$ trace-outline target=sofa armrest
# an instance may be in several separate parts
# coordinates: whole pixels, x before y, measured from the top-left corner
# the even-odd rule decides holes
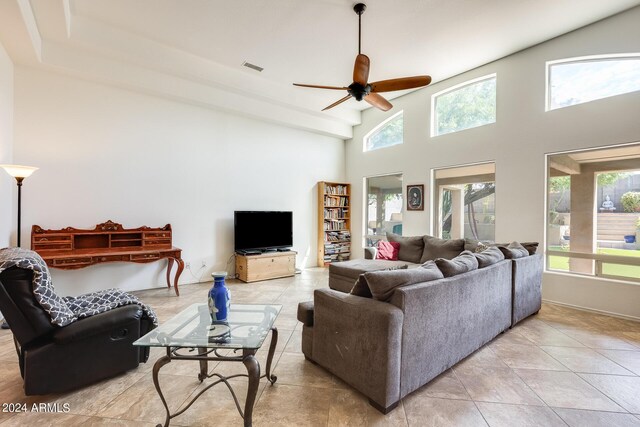
[[[400,309],[390,304],[331,290],[322,289],[314,291],[314,313],[313,360],[367,396],[382,408],[389,408],[398,402],[400,386],[401,337],[402,333],[403,314]]]
[[[365,259],[372,259],[370,260],[376,259],[377,252],[377,248],[373,247],[365,247],[364,249],[364,253]]]
[[[520,321],[540,310],[541,306],[542,273],[543,271],[543,257],[542,253],[537,253],[529,256],[512,260],[513,271],[512,272],[512,294],[513,298],[512,303],[512,327]]]
[[[297,316],[297,320],[301,322],[306,326],[311,327],[313,326],[314,314],[314,301],[306,301],[298,303]]]
[[[143,313],[142,308],[136,304],[132,304],[113,309],[106,312],[78,320],[70,325],[58,329],[52,334],[53,341],[57,344],[66,344],[83,340],[93,336],[104,334],[111,334],[112,339],[120,339],[127,335],[128,331],[127,327],[132,324],[139,323]]]

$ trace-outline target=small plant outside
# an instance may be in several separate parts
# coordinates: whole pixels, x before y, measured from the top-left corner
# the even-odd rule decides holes
[[[625,212],[640,212],[640,192],[631,191],[623,194],[621,198],[621,202],[623,206]]]

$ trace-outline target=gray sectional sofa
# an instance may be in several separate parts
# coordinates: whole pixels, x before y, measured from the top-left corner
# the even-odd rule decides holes
[[[384,268],[408,265],[406,261],[392,264],[375,260],[361,260],[335,264],[332,289],[315,290],[314,301],[299,304],[297,317],[303,324],[302,349],[306,358],[328,370],[368,397],[371,404],[385,414],[396,407],[400,399],[424,385],[516,323],[539,310],[542,267],[542,256],[538,254],[514,259],[494,259],[488,263],[468,250],[449,261],[442,259],[414,265],[408,270],[379,270]],[[353,285],[357,281],[369,287],[373,297],[366,297]],[[345,293],[347,277],[352,285]],[[358,278],[351,280],[355,270],[359,271]],[[342,284],[344,290],[336,289],[336,284]],[[475,262],[475,268],[468,265],[470,260]],[[500,253],[494,248],[491,253]]]
[[[361,274],[388,269],[399,268],[415,268],[427,261],[438,257],[450,259],[458,255],[464,250],[476,251],[479,242],[462,239],[444,240],[429,236],[404,237],[388,233],[388,240],[400,243],[401,247],[398,261],[380,260],[376,259],[376,248],[365,248],[365,258],[330,264],[329,269],[329,288],[338,291],[349,293]],[[512,265],[512,326],[531,315],[538,312],[541,307],[541,295],[543,260],[542,254],[536,254],[537,242],[526,242],[522,244],[529,251],[529,256],[511,259]],[[497,244],[502,247],[506,247],[510,244]]]

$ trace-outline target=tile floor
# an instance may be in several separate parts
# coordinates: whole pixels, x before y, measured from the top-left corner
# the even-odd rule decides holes
[[[408,426],[640,426],[640,323],[546,304],[539,313],[503,334],[428,384],[405,398],[396,410],[385,416],[373,409],[364,397],[336,378],[304,359],[300,349],[301,326],[296,320],[297,302],[312,299],[314,289],[326,287],[328,273],[323,269],[310,269],[295,277],[248,284],[229,280],[233,301],[248,303],[282,303],[284,308],[276,322],[280,335],[274,360],[278,381],[274,387],[262,381],[254,413],[254,425],[295,426]],[[76,392],[62,395],[27,397],[23,396],[20,376],[10,331],[0,331],[0,403],[69,403],[69,413],[0,413],[0,426],[152,426],[164,420],[164,414],[150,375],[153,363],[163,351],[152,349],[150,361],[135,370]],[[228,392],[223,386],[216,386],[173,422],[177,426],[220,425],[241,427],[242,421]],[[176,408],[201,389],[195,362],[171,362],[162,369],[160,377],[171,407]],[[210,284],[182,286],[180,298],[167,289],[137,292],[142,300],[154,307],[162,322],[193,302],[204,302]],[[242,365],[226,362],[210,368],[227,373],[242,372]],[[233,380],[240,396],[247,390],[244,381]],[[268,346],[266,342],[258,354],[263,367]]]

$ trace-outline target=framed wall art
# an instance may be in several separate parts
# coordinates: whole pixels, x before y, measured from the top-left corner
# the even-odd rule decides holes
[[[424,187],[423,183],[418,185],[407,185],[407,211],[424,211]]]

